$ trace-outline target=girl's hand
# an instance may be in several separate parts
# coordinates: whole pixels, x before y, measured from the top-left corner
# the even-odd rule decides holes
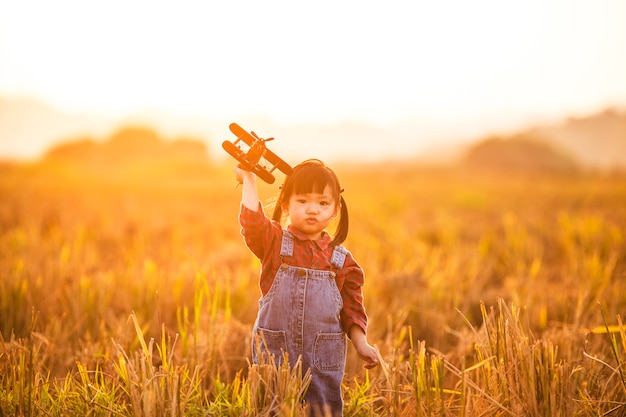
[[[368,343],[365,333],[360,327],[356,325],[352,325],[350,328],[349,333],[350,338],[360,358],[365,361],[365,368],[370,369],[378,365],[379,361],[378,356],[376,349]]]
[[[247,170],[243,168],[241,164],[239,164],[234,167],[234,172],[235,178],[239,184],[243,184],[245,178],[249,178],[254,177],[254,174],[250,171]]]
[[[376,348],[372,346],[367,343],[363,344],[365,345],[355,346],[358,356],[365,361],[364,368],[369,369],[376,367],[379,364],[378,355],[376,351]]]

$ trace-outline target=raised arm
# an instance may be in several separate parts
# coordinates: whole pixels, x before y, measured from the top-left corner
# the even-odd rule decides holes
[[[242,185],[242,204],[247,208],[253,211],[257,211],[259,207],[259,199],[256,182],[256,175],[253,173],[244,169],[237,165],[234,170],[236,180]]]

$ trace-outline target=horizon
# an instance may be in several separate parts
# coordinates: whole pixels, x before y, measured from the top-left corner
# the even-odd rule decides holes
[[[219,120],[195,116],[168,118],[161,112],[139,114],[118,119],[87,113],[65,113],[49,104],[33,99],[0,97],[0,106],[15,105],[20,109],[20,114],[9,114],[26,121],[29,112],[39,115],[45,123],[36,123],[33,131],[23,125],[17,126],[15,135],[8,135],[6,127],[7,118],[0,114],[0,134],[9,141],[0,139],[0,159],[26,162],[39,160],[44,157],[46,152],[58,145],[84,139],[103,142],[119,130],[131,127],[153,129],[165,142],[183,138],[196,140],[205,144],[211,158],[217,160],[227,160],[228,156],[221,148],[222,140],[235,140],[227,125],[234,121],[249,131],[254,131],[262,137],[273,137],[277,139],[270,148],[291,161],[315,157],[334,162],[356,160],[371,162],[386,160],[430,160],[434,162],[449,162],[470,146],[492,136],[505,137],[536,128],[557,127],[572,119],[591,117],[609,110],[626,113],[626,107],[609,106],[588,114],[569,114],[551,119],[545,118],[526,123],[501,124],[500,128],[473,131],[466,126],[459,126],[456,134],[450,134],[450,130],[440,130],[433,125],[414,130],[420,121],[409,121],[391,126],[382,126],[349,120],[323,123],[304,123],[280,124],[268,117],[249,117],[238,120]],[[312,150],[302,147],[302,142],[315,142],[316,146]],[[421,137],[427,140],[410,142],[410,138]],[[42,131],[46,131],[48,137],[44,139]],[[14,153],[5,151],[10,147]]]
[[[39,3],[35,14],[32,5],[16,2],[5,4],[0,20],[0,97],[20,97],[36,100],[75,117],[96,121],[90,126],[78,122],[57,133],[106,135],[112,120],[119,126],[144,121],[167,136],[202,133],[206,142],[228,139],[228,123],[235,121],[268,137],[291,133],[295,126],[309,126],[323,133],[329,126],[362,125],[367,144],[355,137],[337,152],[359,151],[372,158],[406,150],[416,154],[436,143],[458,143],[489,135],[591,114],[610,107],[626,108],[626,12],[626,3],[616,0],[590,2],[558,0],[547,4],[538,0],[502,4],[494,0],[445,3],[390,1],[383,6],[367,2],[321,2],[309,7],[280,0],[259,4],[248,0],[214,4],[192,1],[170,4],[114,1],[96,5],[72,0]],[[26,142],[2,138],[0,154],[33,155],[44,152],[43,146],[64,137],[34,137]],[[311,137],[298,138],[293,152],[311,142]],[[41,120],[23,120],[23,129],[30,129]],[[52,135],[50,126],[38,134]],[[370,131],[383,132],[381,140]],[[325,141],[337,145],[335,136]]]

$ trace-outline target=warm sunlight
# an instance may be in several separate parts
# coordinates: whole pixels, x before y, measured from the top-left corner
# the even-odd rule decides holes
[[[0,416],[313,416],[625,416],[626,405],[626,195],[626,0],[322,0],[311,2],[284,0],[107,0],[0,0]]]
[[[16,2],[4,4],[0,22],[0,96],[36,98],[66,112],[121,118],[139,115],[171,130],[183,122],[167,122],[168,117],[224,120],[223,133],[230,122],[246,117],[266,117],[279,124],[362,122],[384,128],[411,123],[403,132],[386,136],[415,147],[415,142],[473,136],[573,114],[593,112],[609,106],[626,105],[626,54],[626,5],[619,1],[441,2],[319,2],[307,6],[287,1],[254,2],[250,1],[157,3],[143,1],[94,3],[66,0],[58,2],[39,2],[35,11],[30,3]]]

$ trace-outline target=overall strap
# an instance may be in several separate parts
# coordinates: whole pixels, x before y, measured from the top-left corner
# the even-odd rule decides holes
[[[281,257],[289,257],[293,256],[294,238],[291,232],[287,230],[283,230],[283,233],[281,247],[281,251],[280,253]]]
[[[341,269],[343,266],[347,254],[347,250],[342,246],[336,246],[333,251],[331,258],[331,263],[333,267],[337,269]]]

